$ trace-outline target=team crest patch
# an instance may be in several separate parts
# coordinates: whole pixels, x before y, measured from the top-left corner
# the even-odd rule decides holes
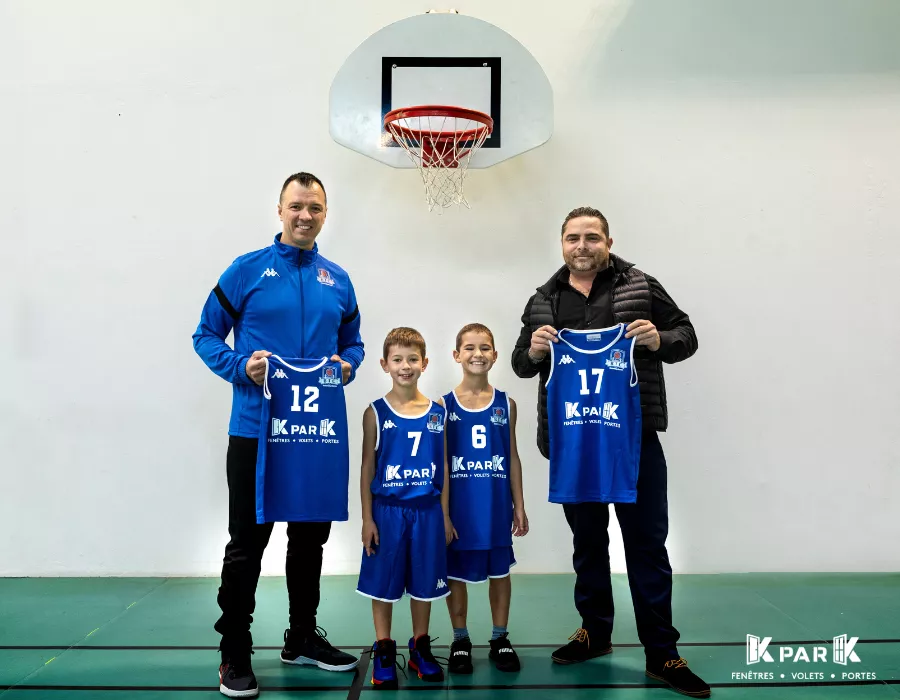
[[[503,407],[493,407],[491,414],[491,422],[495,425],[507,425],[506,411]]]
[[[610,351],[610,355],[605,364],[608,368],[616,370],[624,370],[628,367],[628,363],[625,360],[625,354],[623,350],[619,349],[614,349]]]
[[[333,366],[327,366],[322,369],[322,374],[319,379],[319,383],[324,386],[339,386],[342,382],[341,373]]]
[[[322,284],[329,286],[334,286],[335,282],[333,277],[330,274],[327,269],[321,268],[317,268],[317,281]]]
[[[443,431],[443,422],[442,417],[440,413],[429,413],[427,420],[427,427],[429,431],[433,432],[438,433]]]

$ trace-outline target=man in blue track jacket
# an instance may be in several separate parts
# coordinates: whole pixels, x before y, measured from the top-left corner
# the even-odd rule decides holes
[[[193,341],[195,350],[211,370],[234,386],[227,458],[230,540],[225,550],[218,600],[222,613],[214,628],[221,634],[220,691],[229,697],[253,697],[259,692],[250,661],[252,639],[250,631],[262,556],[272,531],[273,523],[256,524],[255,479],[262,391],[267,355],[300,358],[328,357],[342,364],[344,385],[351,382],[364,357],[359,314],[354,290],[347,272],[319,254],[316,238],[325,222],[327,208],[326,193],[320,180],[307,172],[289,176],[282,188],[277,211],[284,227],[271,246],[238,257],[222,275],[206,301]],[[315,665],[328,670],[348,670],[357,666],[357,658],[331,647],[316,624],[323,550],[331,529],[331,522],[290,522],[287,526],[286,574],[290,605],[290,622],[281,656],[283,663]],[[233,350],[224,340],[234,330]]]

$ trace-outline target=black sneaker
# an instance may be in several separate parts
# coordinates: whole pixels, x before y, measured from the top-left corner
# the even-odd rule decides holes
[[[223,653],[219,673],[220,691],[223,695],[234,698],[255,697],[259,694],[258,685],[250,663],[250,652],[243,654],[231,654]]]
[[[322,669],[332,671],[348,671],[356,668],[359,659],[337,649],[327,642],[325,630],[317,626],[314,631],[305,633],[301,631],[289,629],[285,631],[284,639],[285,643],[280,658],[283,663],[294,665],[315,665]]]
[[[580,628],[568,639],[572,640],[566,645],[556,650],[551,656],[554,662],[560,664],[569,664],[578,663],[612,653],[612,645],[607,639],[595,644],[591,643],[587,630]]]
[[[472,674],[473,670],[472,657],[471,658],[472,644],[468,636],[455,641],[451,645],[448,666],[448,671],[453,674]]]
[[[654,662],[648,659],[645,672],[647,676],[666,683],[679,693],[692,697],[704,698],[710,696],[711,692],[709,685],[692,672],[683,658],[673,660]]]
[[[519,659],[514,649],[508,640],[508,632],[496,639],[490,640],[490,647],[489,658],[493,660],[497,669],[504,672],[517,672],[521,668]]]

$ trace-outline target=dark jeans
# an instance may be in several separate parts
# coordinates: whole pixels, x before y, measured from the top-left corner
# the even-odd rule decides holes
[[[680,633],[672,626],[672,572],[665,545],[668,532],[667,473],[665,458],[657,433],[649,430],[643,433],[636,504],[615,504],[617,518],[622,532],[628,577],[635,613],[638,635],[648,658],[653,660],[678,658],[676,646]],[[576,607],[591,638],[600,641],[610,640],[613,627],[614,607],[610,573],[608,524],[609,520],[608,504],[600,503],[564,504],[564,511],[573,535],[574,547],[573,562],[576,573],[575,598]]]
[[[225,549],[218,600],[222,613],[214,627],[222,636],[221,649],[226,650],[248,651],[252,645],[250,628],[255,607],[255,595],[261,567],[261,560],[273,528],[273,523],[258,525],[256,521],[255,482],[258,439],[230,436],[227,456],[227,479],[229,490],[229,528],[230,540]],[[316,627],[316,613],[320,598],[319,588],[324,544],[330,535],[331,522],[293,522],[287,524],[288,542],[286,560],[286,575],[290,609],[290,628],[311,631]]]

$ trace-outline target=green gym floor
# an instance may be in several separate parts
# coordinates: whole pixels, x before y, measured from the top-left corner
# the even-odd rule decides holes
[[[677,575],[674,590],[674,623],[681,633],[679,649],[692,668],[713,687],[713,698],[896,698],[900,695],[900,574],[746,574],[742,575]],[[3,700],[82,700],[86,698],[153,700],[219,698],[217,681],[216,578],[68,579],[0,579],[0,695]],[[626,576],[614,575],[617,612],[613,654],[578,665],[558,666],[548,657],[580,624],[572,603],[572,575],[513,575],[513,600],[509,630],[524,666],[519,674],[501,674],[488,661],[486,648],[491,626],[486,586],[470,586],[469,630],[475,645],[475,675],[449,678],[445,684],[430,684],[400,675],[401,690],[378,692],[379,697],[422,697],[410,691],[427,691],[430,698],[451,696],[467,700],[564,699],[661,700],[682,696],[644,676]],[[368,655],[361,658],[360,673],[336,673],[281,665],[278,659],[288,609],[284,578],[264,578],[260,581],[253,632],[256,646],[253,664],[264,698],[373,698]],[[319,622],[334,645],[359,653],[371,644],[373,635],[369,601],[355,593],[356,576],[323,577]],[[433,606],[431,631],[437,656],[445,655],[452,635],[444,601]],[[779,662],[778,645],[805,645],[811,661],[814,646],[827,646],[826,662]],[[832,662],[832,638],[843,634],[860,638],[854,650],[861,661],[843,666]],[[746,664],[746,634],[769,638],[774,663]],[[393,636],[403,648],[410,634],[409,608],[405,601],[395,606]],[[770,673],[774,680],[739,680],[747,672]],[[796,674],[822,673],[825,681],[796,680]],[[844,673],[867,679],[845,681]]]

